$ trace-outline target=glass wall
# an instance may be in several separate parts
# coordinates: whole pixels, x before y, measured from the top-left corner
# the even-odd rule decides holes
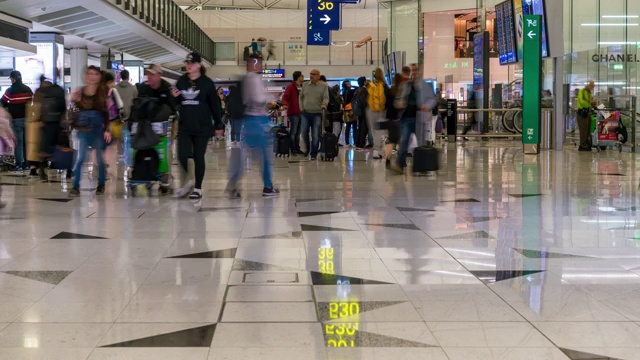
[[[422,53],[423,26],[421,10],[421,5],[419,0],[398,0],[396,1],[384,1],[378,3],[380,16],[387,16],[389,24],[387,34],[379,34],[379,39],[387,39],[387,54],[396,51],[406,51],[406,63],[422,63]]]
[[[569,43],[568,54],[565,59],[566,83],[570,88],[572,94],[589,80],[594,80],[596,84],[596,92],[600,95],[637,95],[639,83],[640,57],[638,50],[640,46],[640,1],[634,0],[570,0],[569,10],[565,17],[565,23],[570,24],[568,31]]]

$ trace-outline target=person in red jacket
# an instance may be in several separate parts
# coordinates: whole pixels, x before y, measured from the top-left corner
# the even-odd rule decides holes
[[[304,81],[304,77],[300,71],[295,71],[293,74],[293,80],[287,87],[282,97],[283,108],[287,110],[287,116],[290,122],[290,130],[292,149],[292,155],[303,154],[300,150],[300,131],[301,133],[300,120],[301,112],[299,102],[299,88]]]

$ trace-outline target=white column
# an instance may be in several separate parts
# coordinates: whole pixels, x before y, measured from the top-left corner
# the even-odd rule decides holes
[[[74,91],[84,85],[84,74],[88,65],[88,50],[85,48],[72,48],[70,51],[70,68],[71,72],[70,75],[71,79],[70,83],[71,91]]]

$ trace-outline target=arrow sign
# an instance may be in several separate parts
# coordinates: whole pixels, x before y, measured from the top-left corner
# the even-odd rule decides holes
[[[542,69],[541,57],[542,53],[542,47],[540,33],[541,15],[524,15],[524,31],[525,35],[524,40],[523,67],[523,129],[527,129],[525,134],[528,136],[522,138],[525,154],[538,154],[540,150],[541,99],[542,85],[541,79]]]
[[[323,18],[322,18],[319,20],[323,21],[326,26],[331,20],[331,19],[326,13]]]

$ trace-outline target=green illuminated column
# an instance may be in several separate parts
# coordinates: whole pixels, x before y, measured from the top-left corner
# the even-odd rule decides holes
[[[539,154],[540,148],[541,99],[541,68],[542,62],[541,33],[542,27],[540,15],[524,15],[524,22],[523,82],[523,133],[522,137],[524,154]]]

